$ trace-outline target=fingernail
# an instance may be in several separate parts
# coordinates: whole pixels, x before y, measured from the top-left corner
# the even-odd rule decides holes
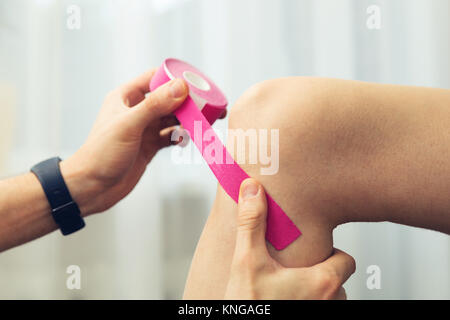
[[[184,82],[180,79],[177,79],[171,83],[171,88],[170,86],[171,93],[173,98],[178,98],[182,97],[185,93],[186,89]]]
[[[243,200],[247,200],[252,198],[256,196],[257,195],[259,190],[259,186],[254,182],[251,180],[247,180],[243,186],[242,195]]]

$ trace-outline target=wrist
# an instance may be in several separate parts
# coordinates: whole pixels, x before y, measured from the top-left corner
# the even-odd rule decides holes
[[[98,196],[101,192],[100,188],[96,182],[88,177],[82,166],[76,164],[72,158],[60,162],[60,170],[71,196],[78,206],[81,212],[81,216],[85,217],[94,213],[98,212],[97,199]]]

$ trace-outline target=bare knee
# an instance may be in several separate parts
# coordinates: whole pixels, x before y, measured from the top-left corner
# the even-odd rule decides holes
[[[297,117],[311,109],[319,109],[327,103],[327,99],[325,90],[324,79],[303,77],[290,77],[288,78],[283,78],[267,80],[256,84],[245,91],[230,110],[230,128],[237,127],[246,127],[271,126],[276,127],[285,124],[292,123],[292,116]]]
[[[355,212],[372,207],[376,208],[377,197],[369,195],[383,191],[376,188],[383,185],[377,182],[382,173],[383,160],[391,151],[395,138],[392,133],[400,130],[386,130],[395,114],[385,112],[386,107],[367,101],[377,101],[377,85],[345,80],[300,77],[294,77],[265,81],[254,86],[244,93],[231,110],[229,128],[279,130],[279,171],[273,175],[265,176],[260,174],[261,164],[243,164],[243,168],[251,175],[260,179],[275,196],[285,201],[285,206],[294,205],[291,209],[296,215],[320,225],[332,227],[352,220]]]
[[[245,131],[245,148],[239,148],[236,135],[229,133],[227,145],[233,148],[233,154],[235,158],[239,156],[239,152],[246,152],[245,161],[240,164],[247,173],[261,182],[267,191],[278,203],[299,228],[303,232],[303,236],[287,249],[280,252],[272,252],[280,262],[290,266],[309,265],[316,263],[324,259],[331,253],[332,245],[332,239],[331,235],[334,223],[321,214],[322,207],[321,200],[327,195],[322,192],[322,168],[318,167],[316,163],[310,161],[309,154],[315,152],[315,138],[310,134],[318,124],[316,118],[315,112],[325,112],[328,98],[320,80],[312,78],[306,78],[298,77],[269,80],[255,85],[245,92],[231,109],[229,121],[229,129],[234,130],[240,129]],[[278,170],[269,174],[263,174],[261,169],[268,165],[262,161],[252,162],[250,153],[252,148],[250,138],[252,129],[256,132],[257,139],[264,139],[268,142],[266,146],[267,150],[261,150],[262,145],[258,141],[257,154],[270,154],[271,159],[279,161]],[[265,130],[266,138],[261,136],[260,130]],[[275,131],[277,132],[278,140],[272,139]],[[277,144],[277,148],[273,148],[273,144]],[[275,149],[278,154],[274,155]]]

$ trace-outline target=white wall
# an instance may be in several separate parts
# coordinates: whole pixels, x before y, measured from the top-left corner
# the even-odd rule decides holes
[[[231,103],[249,86],[264,79],[290,75],[311,75],[450,88],[449,3],[445,0],[400,0],[396,1],[338,0],[219,0],[103,1],[81,0],[1,0],[0,5],[0,90],[9,102],[1,105],[0,134],[4,137],[12,130],[12,138],[0,140],[0,157],[6,161],[0,174],[4,176],[22,172],[41,159],[57,154],[70,155],[81,145],[87,135],[106,92],[119,84],[160,63],[164,57],[172,56],[187,60],[207,72],[227,94]],[[216,182],[205,165],[175,166],[170,162],[170,151],[163,151],[155,160],[135,191],[109,213],[89,218],[87,229],[72,237],[63,238],[57,233],[0,255],[0,298],[175,298],[180,297],[192,253],[214,197]],[[376,224],[359,223],[340,226],[335,232],[335,245],[356,257],[359,270],[346,286],[349,298],[450,298],[450,239],[446,235],[386,223]],[[79,264],[83,273],[83,290],[76,292],[65,289],[65,268],[70,264]],[[366,289],[366,267],[372,264],[380,265],[382,272],[382,290]],[[366,29],[366,8],[371,4],[379,4],[382,14],[382,30]],[[66,7],[72,3],[81,6],[81,30],[68,30],[66,26]],[[221,122],[215,127],[224,130],[227,122]],[[9,130],[3,123],[14,123]]]

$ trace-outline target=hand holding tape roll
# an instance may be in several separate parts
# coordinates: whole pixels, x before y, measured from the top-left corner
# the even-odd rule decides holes
[[[153,77],[150,83],[150,91],[154,90],[161,85],[175,78],[183,78],[189,85],[189,96],[182,105],[174,113],[197,147],[221,185],[226,192],[234,201],[238,203],[239,191],[242,181],[250,177],[245,172],[233,159],[211,127],[224,111],[227,105],[227,99],[218,87],[207,77],[194,67],[180,60],[170,58],[165,60]],[[300,231],[276,202],[267,193],[267,200],[268,208],[266,238],[278,251],[285,248],[301,235]],[[215,150],[222,150],[223,154],[214,156],[211,160],[204,151],[211,147]],[[204,134],[208,133],[209,139],[204,139]]]

